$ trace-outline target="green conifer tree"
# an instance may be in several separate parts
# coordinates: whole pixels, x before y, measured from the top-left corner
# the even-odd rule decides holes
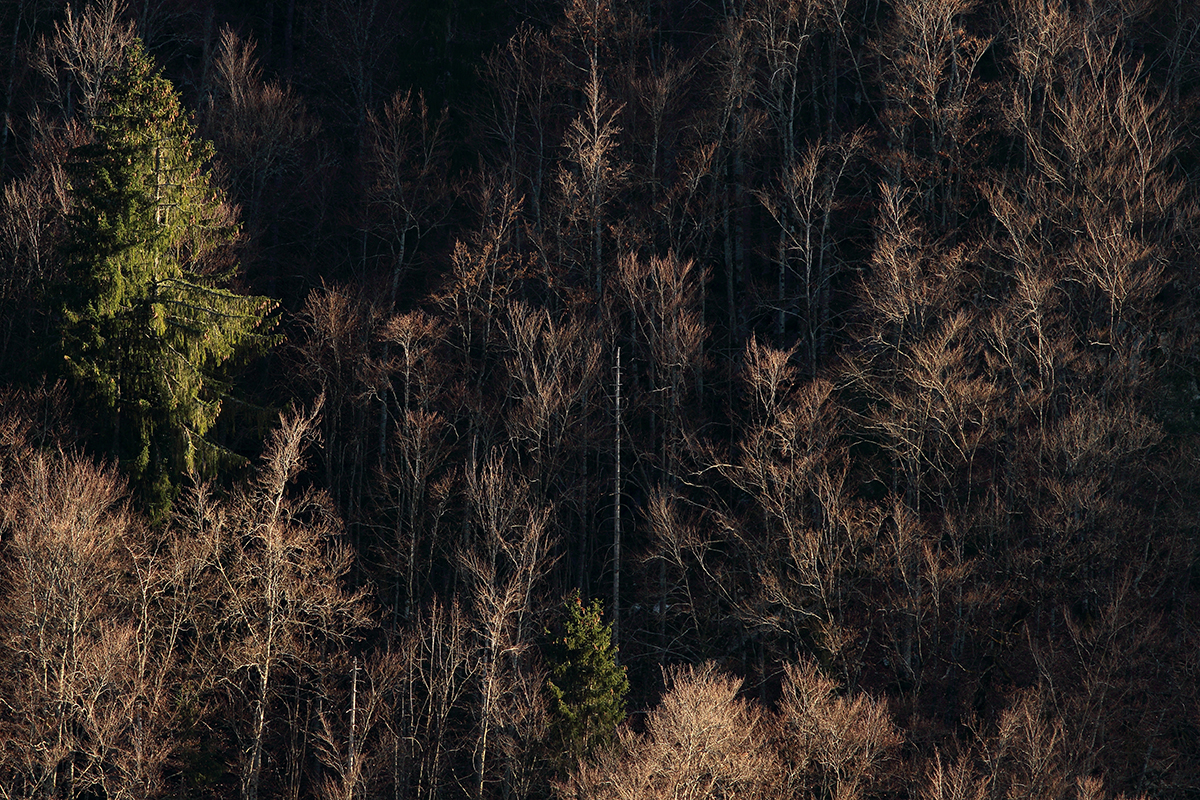
[[[69,281],[60,296],[62,363],[94,404],[111,436],[111,447],[155,510],[161,512],[170,501],[174,476],[194,471],[210,473],[226,454],[204,438],[218,416],[226,387],[217,370],[233,356],[266,345],[273,302],[265,298],[240,295],[227,288],[238,266],[233,253],[239,231],[235,213],[207,169],[213,154],[212,144],[195,138],[195,129],[170,81],[162,77],[136,38],[106,86],[90,122],[91,142],[74,149],[68,167],[73,197],[66,251]]]
[[[567,617],[561,636],[552,637],[548,655],[552,671],[546,685],[550,694],[552,718],[550,729],[551,744],[559,752],[579,760],[612,743],[616,727],[626,718],[626,697],[629,687],[625,669],[617,663],[617,648],[612,640],[612,625],[602,623],[602,603],[597,599],[585,607],[577,591],[566,602]]]

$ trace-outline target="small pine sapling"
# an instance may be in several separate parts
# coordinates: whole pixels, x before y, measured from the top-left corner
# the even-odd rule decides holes
[[[603,603],[598,599],[585,606],[577,590],[565,603],[567,615],[561,634],[551,639],[549,651],[550,676],[547,680],[552,718],[549,734],[551,746],[575,762],[612,744],[616,728],[626,717],[626,697],[629,685],[625,670],[617,661],[617,648],[612,639],[612,624],[603,624]]]

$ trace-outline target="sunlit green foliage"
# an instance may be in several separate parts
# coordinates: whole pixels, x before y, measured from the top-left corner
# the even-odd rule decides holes
[[[238,267],[232,250],[239,233],[235,214],[206,167],[213,154],[211,144],[195,138],[195,129],[170,81],[161,76],[136,39],[105,91],[91,125],[91,142],[74,149],[69,166],[74,205],[69,224],[68,248],[69,282],[61,297],[61,342],[65,367],[111,422],[112,450],[122,460],[153,505],[160,507],[171,498],[173,476],[194,471],[209,473],[223,453],[204,438],[220,412],[224,387],[215,370],[234,356],[265,344],[272,300],[242,295],[227,288]]]
[[[577,759],[593,753],[612,742],[616,728],[626,717],[626,697],[629,687],[625,669],[617,663],[617,649],[612,640],[612,625],[602,623],[602,601],[596,600],[585,606],[577,591],[566,603],[567,618],[560,635],[552,639],[550,650],[550,675],[547,684],[551,697],[552,722],[550,731],[552,745]]]

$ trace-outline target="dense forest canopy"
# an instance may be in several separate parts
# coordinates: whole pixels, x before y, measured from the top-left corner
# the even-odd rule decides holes
[[[0,798],[821,798],[825,800],[1101,800],[1122,795],[1184,800],[1200,788],[1200,605],[1198,384],[1200,6],[1184,0],[267,0],[2,0],[0,37]]]

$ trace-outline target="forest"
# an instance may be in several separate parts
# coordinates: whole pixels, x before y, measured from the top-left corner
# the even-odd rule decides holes
[[[1200,121],[1200,3],[1172,0],[0,0],[0,799],[643,800],[1093,800],[1200,797]]]

